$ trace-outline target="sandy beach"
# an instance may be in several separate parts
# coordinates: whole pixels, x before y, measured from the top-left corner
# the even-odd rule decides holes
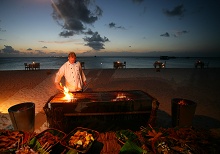
[[[197,103],[196,112],[193,121],[193,126],[206,129],[215,130],[215,132],[220,134],[220,97],[219,93],[220,79],[219,81],[220,73],[220,69],[216,68],[196,69],[161,69],[159,73],[154,69],[149,68],[143,69],[85,69],[84,72],[87,78],[87,84],[84,89],[86,92],[95,91],[129,90],[141,90],[149,94],[158,100],[160,104],[157,114],[157,126],[166,127],[171,127],[171,98],[182,98],[191,100]],[[0,117],[0,129],[8,129],[11,123],[8,113],[8,108],[16,104],[24,102],[34,102],[36,115],[35,124],[35,128],[39,130],[46,121],[46,117],[43,110],[43,107],[50,97],[58,93],[54,85],[54,78],[57,70],[47,70],[27,71],[22,70],[18,71],[0,71]]]

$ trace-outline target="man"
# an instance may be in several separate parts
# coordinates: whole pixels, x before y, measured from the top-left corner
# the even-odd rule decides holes
[[[80,92],[83,90],[83,86],[86,85],[86,78],[84,73],[81,67],[81,66],[80,62],[76,61],[76,55],[74,52],[70,52],[68,55],[68,61],[63,64],[60,68],[59,70],[56,74],[55,80],[55,84],[57,88],[58,89],[62,91],[64,90],[60,82],[63,76],[65,77],[65,85],[69,90],[71,92]]]

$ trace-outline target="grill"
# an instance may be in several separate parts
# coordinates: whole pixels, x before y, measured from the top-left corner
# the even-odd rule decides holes
[[[114,91],[98,92],[94,92],[72,93],[74,98],[70,99],[66,99],[64,94],[59,93],[49,99],[44,108],[50,128],[54,128],[59,129],[67,133],[77,127],[85,127],[103,132],[111,130],[125,129],[138,129],[142,125],[146,125],[149,123],[153,124],[156,116],[156,112],[159,106],[158,101],[148,94],[142,91],[136,90],[130,91]]]

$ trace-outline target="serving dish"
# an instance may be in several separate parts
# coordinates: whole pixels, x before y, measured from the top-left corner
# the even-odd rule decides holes
[[[91,147],[94,141],[97,140],[98,136],[99,136],[99,132],[96,131],[91,129],[81,127],[77,127],[72,131],[65,137],[60,141],[61,145],[69,149],[74,149],[81,153],[86,153]]]
[[[0,130],[0,153],[9,153],[13,152],[18,148],[22,146],[26,143],[28,138],[28,134],[22,131],[6,130]]]
[[[52,128],[48,128],[50,129],[47,129],[38,134],[30,140],[29,145],[32,148],[36,151],[37,151],[41,148],[49,147],[48,148],[48,150],[52,150],[52,148],[60,142],[66,135],[65,133],[57,129]]]

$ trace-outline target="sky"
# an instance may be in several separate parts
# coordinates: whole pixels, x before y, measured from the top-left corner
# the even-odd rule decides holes
[[[79,56],[158,56],[162,55],[175,56],[196,56],[213,57],[220,56],[220,1],[218,0],[157,0],[0,0],[0,57],[33,56],[66,56],[68,52],[74,51]]]

